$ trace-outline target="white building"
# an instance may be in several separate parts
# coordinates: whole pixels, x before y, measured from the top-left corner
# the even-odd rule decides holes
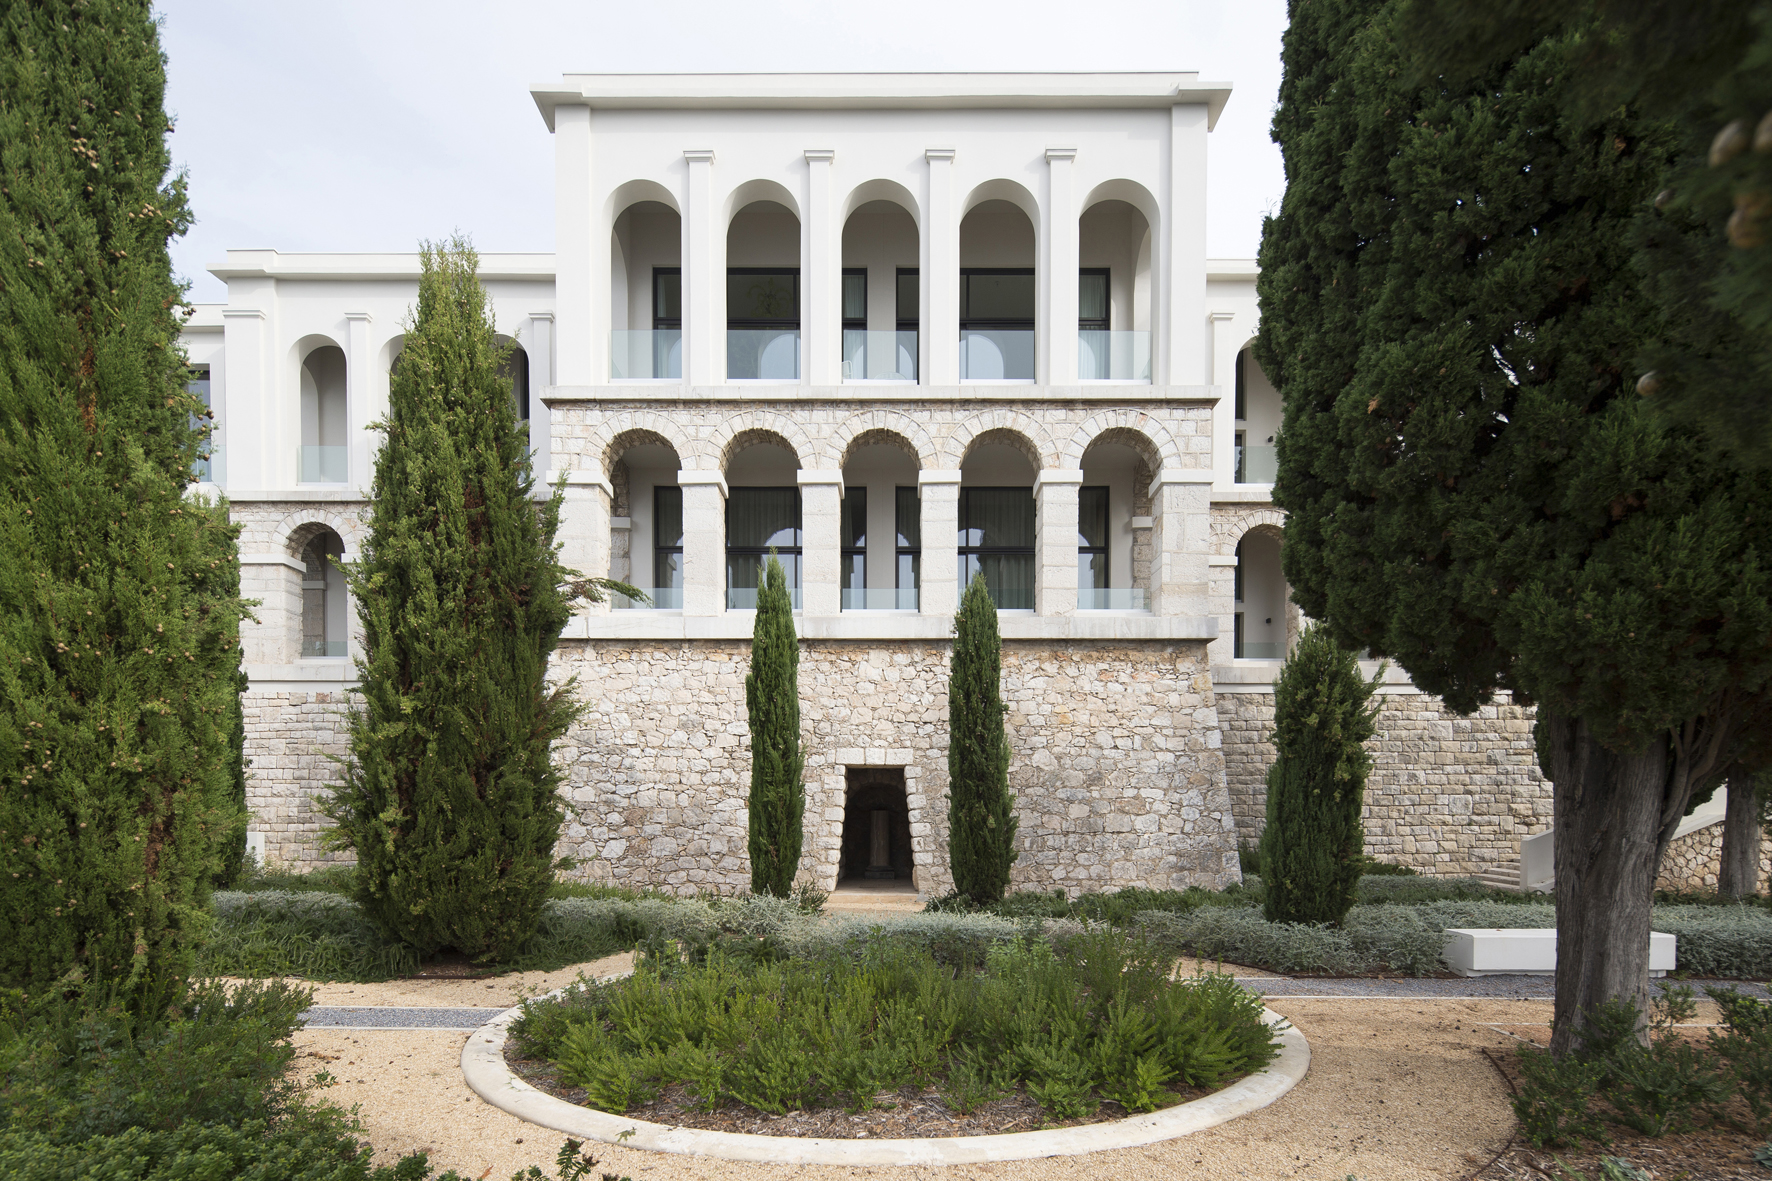
[[[511,381],[540,469],[569,482],[563,536],[568,564],[650,588],[653,605],[607,604],[576,616],[559,658],[594,706],[572,738],[567,851],[596,876],[683,889],[743,887],[748,756],[743,687],[759,559],[774,546],[789,567],[800,615],[808,802],[805,871],[824,882],[891,867],[927,890],[945,889],[946,672],[952,615],[963,583],[982,569],[1000,603],[1022,851],[1015,878],[1027,886],[1217,885],[1237,878],[1236,840],[1257,828],[1272,677],[1297,622],[1279,570],[1279,515],[1270,504],[1280,400],[1246,349],[1256,332],[1255,264],[1205,257],[1206,142],[1230,87],[1172,74],[571,76],[533,92],[556,143],[556,254],[482,257],[499,331],[519,345]],[[353,555],[403,321],[416,297],[417,255],[302,255],[236,250],[212,272],[228,282],[227,304],[200,306],[184,336],[219,423],[213,473],[242,524],[245,591],[263,602],[246,638],[254,825],[274,858],[316,858],[313,793],[334,777],[351,674],[353,620],[335,564]],[[1445,747],[1441,783],[1399,764],[1390,815],[1375,802],[1376,851],[1456,871],[1507,857],[1534,816],[1503,796],[1537,793],[1529,740],[1505,706],[1484,722],[1454,722],[1416,694],[1408,742]]]

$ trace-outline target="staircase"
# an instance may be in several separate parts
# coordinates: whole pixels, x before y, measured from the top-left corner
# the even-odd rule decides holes
[[[1522,858],[1480,871],[1477,876],[1483,883],[1494,888],[1519,892],[1525,891],[1527,844],[1534,845],[1538,851],[1533,856],[1544,858],[1541,864],[1548,868],[1551,864],[1549,842],[1551,838],[1549,830],[1527,838],[1522,843]],[[1698,807],[1681,821],[1674,834],[1674,840],[1698,830],[1724,822],[1727,804],[1727,787],[1718,790],[1711,800]],[[1548,894],[1554,891],[1554,873],[1534,883],[1531,888],[1533,892]]]
[[[1519,892],[1523,892],[1522,877],[1523,869],[1520,860],[1485,869],[1476,875],[1481,882],[1492,888]]]

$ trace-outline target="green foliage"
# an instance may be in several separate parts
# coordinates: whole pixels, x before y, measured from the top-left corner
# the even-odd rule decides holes
[[[567,1082],[586,1089],[589,1105],[619,1113],[680,1082],[710,1111],[734,1102],[773,1113],[827,1104],[865,1110],[883,1093],[909,1086],[937,1086],[956,1110],[969,1111],[1012,1087],[1023,1086],[1056,1119],[1091,1114],[1105,1097],[1133,1110],[1151,1110],[1176,1100],[1168,1084],[1213,1088],[1265,1064],[1276,1054],[1274,1033],[1262,1022],[1260,1001],[1223,976],[1170,979],[1167,957],[1148,944],[1109,931],[1070,936],[1059,948],[1035,938],[1009,942],[989,951],[982,966],[945,966],[928,950],[892,940],[869,941],[850,954],[822,954],[745,964],[714,951],[697,961],[674,954],[644,957],[630,979],[574,986],[561,999],[528,1003],[511,1032],[522,1052],[557,1061]]]
[[[1010,869],[1019,856],[1014,846],[1018,823],[1008,785],[1010,750],[1004,724],[1005,708],[1001,696],[1001,646],[996,609],[982,573],[975,576],[964,595],[956,618],[949,693],[949,845],[950,863],[957,892],[982,905],[1001,899],[1008,885]]]
[[[797,675],[799,652],[784,569],[771,551],[760,588],[752,642],[751,669],[746,678],[746,699],[751,739],[751,779],[748,799],[749,849],[753,893],[788,898],[798,869],[803,840],[804,793]]]
[[[1381,703],[1374,699],[1382,668],[1370,684],[1361,677],[1355,654],[1338,646],[1326,628],[1307,626],[1283,666],[1274,690],[1277,758],[1267,776],[1266,821],[1260,844],[1266,915],[1270,921],[1339,924],[1356,901],[1356,888],[1364,868],[1362,807],[1364,784],[1372,762],[1362,743],[1372,736]]]
[[[183,289],[172,277],[167,244],[190,223],[182,178],[169,178],[164,70],[154,17],[141,3],[53,2],[10,6],[0,18],[0,555],[0,982],[37,993],[87,980],[97,995],[123,998],[139,1013],[154,1013],[179,995],[206,927],[205,905],[226,836],[241,823],[234,789],[240,618],[236,538],[224,505],[183,497],[209,430],[191,425],[205,410],[186,390],[185,362],[177,345]]]
[[[538,510],[527,435],[499,369],[509,350],[497,345],[474,250],[460,238],[423,249],[418,304],[391,387],[361,560],[346,572],[363,629],[359,709],[350,714],[350,750],[341,784],[327,803],[336,845],[358,856],[355,896],[376,926],[424,955],[452,947],[480,962],[507,958],[530,937],[553,881],[553,853],[563,816],[551,746],[582,712],[569,684],[549,685],[548,662],[571,611],[569,595],[599,591],[571,581],[554,546],[564,486]]]
[[[315,981],[381,981],[412,974],[419,968],[419,957],[410,945],[386,937],[353,900],[326,891],[290,892],[273,890],[250,893],[218,892],[214,897],[215,923],[212,938],[203,949],[200,962],[203,970],[212,974],[252,977],[292,975]]]

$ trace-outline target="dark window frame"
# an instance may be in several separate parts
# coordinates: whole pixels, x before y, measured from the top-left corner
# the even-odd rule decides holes
[[[652,298],[653,330],[674,329],[680,330],[682,326],[681,310],[681,267],[654,267],[652,273]],[[659,315],[660,303],[659,281],[662,276],[673,276],[677,279],[678,293],[678,316],[674,318]]]
[[[1233,598],[1234,607],[1233,630],[1233,659],[1243,658],[1244,642],[1244,613],[1243,608],[1245,589],[1245,577],[1243,541],[1239,540],[1235,550],[1236,563],[1234,569]]]
[[[867,490],[865,486],[845,488],[841,502],[840,515],[840,548],[841,556],[840,589],[865,591],[867,584]],[[854,523],[858,511],[861,527],[859,543],[849,526]],[[859,586],[850,584],[859,572]],[[857,570],[856,558],[860,559]]]
[[[971,329],[1035,330],[1038,311],[1037,267],[1010,267],[1006,268],[974,267],[960,269],[961,282],[959,327],[963,331]],[[975,318],[967,316],[966,309],[969,296],[968,278],[977,275],[1006,275],[1027,276],[1034,279],[1036,284],[1034,314],[1026,318]]]
[[[967,557],[1004,556],[1026,556],[1031,566],[1037,559],[1038,533],[1036,507],[1034,536],[1028,546],[991,546],[958,544],[957,549],[957,561],[962,573],[960,590],[963,594],[970,580],[964,573]],[[983,491],[998,492],[1007,491],[1024,492],[1032,501],[1034,494],[1032,487],[1019,485],[1005,486],[963,485],[960,490],[958,509],[959,534],[966,534],[971,493]],[[1004,608],[998,603],[999,610],[1022,608]]]
[[[1234,370],[1234,420],[1239,421],[1247,421],[1247,404],[1245,363],[1248,349],[1238,351],[1236,356]]]
[[[897,267],[895,273],[895,287],[894,292],[896,329],[900,331],[920,331],[921,284],[920,279],[920,267]],[[907,276],[917,279],[917,299],[914,305],[918,310],[917,315],[907,318],[903,313],[903,305],[900,299],[903,281]]]
[[[681,559],[683,552],[681,523],[682,519],[682,488],[677,485],[655,485],[654,489],[653,508],[653,566],[652,577],[653,589],[681,589],[683,569]],[[668,546],[660,544],[659,526],[662,518],[660,498],[665,493],[674,493],[677,501],[676,516],[679,528],[676,545]],[[660,559],[672,555],[678,559],[674,567],[676,578],[673,587],[659,588]]]
[[[895,590],[920,590],[921,527],[920,508],[920,488],[916,486],[895,486],[895,512],[894,531],[895,553]],[[906,544],[905,520],[904,511],[907,491],[911,494],[908,499],[915,505],[916,521],[916,544]],[[911,586],[905,586],[906,557],[910,558]]]
[[[1085,485],[1079,487],[1079,505],[1078,552],[1080,558],[1099,554],[1102,558],[1101,571],[1102,582],[1100,586],[1092,589],[1107,589],[1111,587],[1111,543],[1110,538],[1111,506],[1111,493],[1108,485]],[[1099,494],[1101,498],[1101,544],[1097,546],[1084,545],[1081,521],[1085,494]]]
[[[1079,297],[1079,315],[1078,330],[1111,331],[1111,268],[1079,268],[1079,288],[1085,275],[1101,275],[1104,280],[1104,296],[1103,300],[1104,316],[1093,319],[1084,319],[1081,314],[1081,301]]]
[[[862,315],[858,318],[847,315],[847,309],[843,308],[842,328],[846,330],[866,330],[868,326],[868,269],[864,267],[844,267],[841,271],[843,278],[840,293],[840,300],[846,303],[847,297],[847,281],[850,276],[860,276],[862,281]]]
[[[769,276],[789,276],[793,279],[794,295],[794,314],[792,318],[737,318],[732,316],[728,299],[727,330],[762,329],[800,330],[802,326],[803,306],[802,269],[796,267],[727,267],[726,272],[729,291],[731,277],[748,275]]]
[[[804,554],[804,508],[802,490],[796,485],[786,486],[747,486],[729,489],[725,505],[724,534],[727,581],[730,581],[730,558],[733,554],[766,558],[772,550],[779,556],[792,556],[796,558],[788,584],[791,591],[801,586],[801,570]],[[731,508],[735,494],[753,491],[794,492],[795,513],[792,528],[798,541],[792,546],[732,546],[731,541]],[[728,584],[726,591],[735,589]]]

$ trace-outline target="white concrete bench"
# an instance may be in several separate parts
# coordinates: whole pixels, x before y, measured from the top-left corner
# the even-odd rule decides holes
[[[1443,956],[1452,971],[1466,977],[1502,974],[1553,974],[1556,966],[1556,929],[1447,929]],[[1675,936],[1667,933],[1650,933],[1650,976],[1659,977],[1674,969],[1676,962]]]

